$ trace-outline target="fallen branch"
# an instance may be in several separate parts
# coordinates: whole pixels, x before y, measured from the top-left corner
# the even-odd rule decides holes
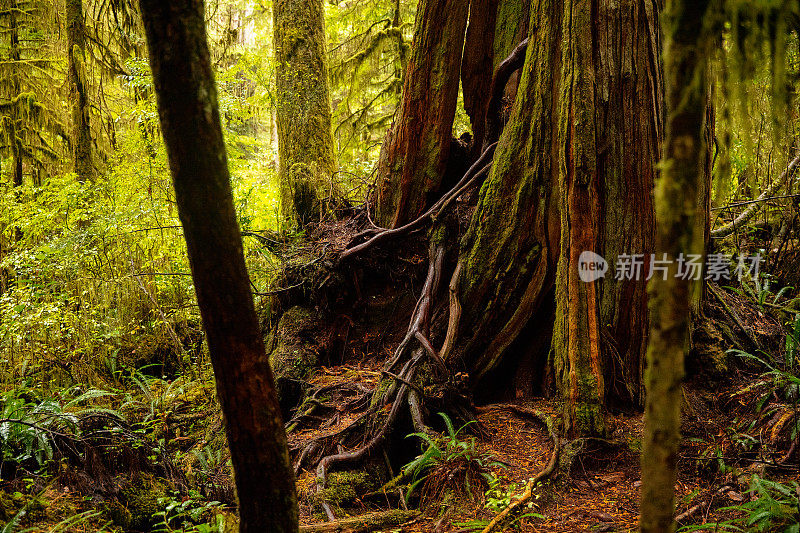
[[[355,533],[376,531],[386,527],[399,526],[408,521],[418,517],[420,513],[415,511],[399,510],[393,510],[389,511],[370,513],[356,517],[328,522],[324,523],[300,526],[300,533],[350,532]]]
[[[763,201],[769,200],[792,175],[800,163],[800,154],[798,154],[790,163],[778,179],[770,186],[747,208],[737,217],[731,222],[715,230],[711,231],[711,238],[723,238],[729,236],[744,225],[758,213]]]
[[[720,496],[735,489],[730,485],[725,485],[716,491],[716,492],[712,494],[710,502],[704,502],[693,506],[675,517],[675,522],[679,523],[679,524],[684,522],[695,515],[702,509],[708,505],[710,505],[715,497]]]

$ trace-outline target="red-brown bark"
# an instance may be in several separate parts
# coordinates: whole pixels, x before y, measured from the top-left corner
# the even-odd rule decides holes
[[[378,166],[377,217],[380,224],[391,227],[401,225],[415,218],[437,199],[448,163],[459,83],[459,74],[467,18],[468,4],[467,0],[422,0],[419,4],[411,57],[407,68],[400,107],[382,148]]]

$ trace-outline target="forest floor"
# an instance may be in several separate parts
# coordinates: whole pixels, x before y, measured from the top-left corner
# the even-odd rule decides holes
[[[613,435],[608,442],[588,443],[572,464],[569,472],[559,472],[536,493],[533,506],[526,513],[538,515],[519,519],[510,527],[497,529],[503,531],[563,533],[585,531],[612,532],[637,531],[641,480],[639,464],[643,423],[643,414],[611,416]],[[719,469],[721,463],[709,464],[719,457],[716,453],[705,456],[709,435],[724,436],[732,423],[722,412],[711,413],[708,401],[717,406],[732,391],[725,391],[712,398],[706,393],[687,392],[688,400],[697,404],[702,417],[685,413],[685,442],[681,452],[676,492],[678,514],[691,509],[685,523],[705,523],[730,518],[733,512],[719,509],[736,505],[744,500],[747,487]],[[551,456],[553,443],[541,422],[524,415],[524,411],[553,412],[555,407],[551,401],[542,399],[513,405],[501,404],[481,409],[473,436],[464,435],[464,441],[474,438],[476,450],[500,463],[491,470],[501,482],[500,493],[508,497],[521,493],[527,481],[543,469]],[[358,530],[363,531],[395,531],[427,533],[479,531],[494,515],[486,505],[486,497],[477,493],[471,498],[461,495],[463,500],[443,504],[434,502],[422,515],[399,526]],[[380,507],[357,500],[347,511],[348,516],[376,512]],[[318,523],[307,504],[301,517],[304,524]],[[300,480],[301,489],[314,478],[307,472]]]
[[[208,375],[147,378],[139,373],[130,378],[122,405],[112,405],[123,417],[106,428],[93,423],[91,409],[81,421],[82,439],[53,442],[62,448],[46,475],[0,461],[0,532],[136,532],[229,533],[235,531],[234,492],[220,409],[215,399],[213,377]],[[735,529],[712,525],[747,515],[742,506],[770,505],[770,526],[737,531],[782,531],[787,521],[798,521],[800,510],[785,507],[776,491],[753,488],[760,478],[780,482],[782,491],[800,478],[798,463],[800,409],[798,377],[778,368],[787,348],[785,327],[772,309],[734,291],[710,285],[703,319],[697,322],[684,386],[683,439],[677,463],[676,504],[680,524],[689,528],[705,524],[718,531]],[[352,465],[356,470],[330,473],[326,499],[333,506],[338,521],[363,516],[380,517],[404,508],[420,511],[412,518],[337,529],[324,524],[313,457],[298,473],[298,492],[303,533],[330,531],[445,533],[482,531],[488,522],[522,494],[529,480],[542,472],[553,458],[554,442],[546,422],[556,423],[562,408],[551,398],[477,406],[473,422],[459,421],[449,433],[433,411],[428,420],[442,435],[431,435],[431,444],[457,453],[457,460],[435,462],[415,487],[412,475],[384,493],[381,486],[430,445],[400,429],[391,445],[396,456],[373,457],[373,465]],[[559,443],[560,460],[554,471],[534,487],[530,505],[494,531],[551,532],[629,532],[637,529],[641,481],[640,462],[643,422],[642,412],[610,413],[606,438]],[[312,413],[289,427],[289,443],[295,462],[304,445],[323,436],[335,441],[337,432],[368,413],[369,393],[380,384],[383,359],[402,335],[408,317],[388,303],[401,299],[410,309],[413,298],[402,299],[403,291],[382,290],[372,302],[363,322],[343,321],[352,356],[338,364],[317,367],[306,380],[310,391],[333,386],[340,395],[323,401],[333,411]],[[31,388],[4,399],[5,406],[28,405],[35,413],[40,400]],[[310,350],[336,335],[321,336],[312,328],[298,327],[294,334]],[[394,328],[374,328],[387,322],[380,309],[390,309]],[[336,452],[352,449],[359,441],[352,439],[332,449]],[[747,348],[757,356],[728,351],[733,347]],[[66,443],[84,450],[76,460]],[[19,440],[34,434],[20,431]],[[784,500],[797,502],[799,493]]]
[[[799,479],[797,435],[790,429],[800,418],[797,399],[787,384],[788,373],[769,373],[768,361],[782,358],[786,329],[767,307],[756,305],[750,297],[710,284],[703,320],[698,321],[693,336],[693,350],[687,361],[688,378],[684,386],[683,439],[677,463],[676,516],[688,530],[707,523],[711,530],[783,531],[780,520],[797,520],[800,510],[790,511],[764,528],[732,529],[730,521],[747,515],[740,507],[767,504],[775,493],[755,488],[761,478],[790,483]],[[544,470],[553,453],[553,441],[543,420],[557,420],[560,407],[555,400],[536,399],[508,404],[493,404],[477,408],[476,421],[453,438],[483,464],[493,484],[458,488],[461,463],[436,469],[412,491],[413,477],[400,489],[413,492],[408,507],[422,509],[421,515],[402,524],[356,528],[342,531],[426,532],[443,533],[482,531],[492,518],[522,494],[528,481]],[[637,530],[641,481],[640,459],[643,424],[642,412],[610,413],[609,432],[605,439],[583,439],[576,453],[566,459],[534,489],[530,502],[511,524],[507,523],[494,531],[564,532],[593,531],[625,532]],[[338,519],[404,507],[396,487],[379,502],[370,491],[357,492],[336,510]],[[308,525],[321,523],[323,516],[314,499],[315,472],[302,471],[298,479],[302,520],[308,531],[318,531]],[[374,367],[335,367],[324,369],[325,376],[349,376],[371,389],[380,378],[380,364]],[[322,433],[310,430],[289,436],[297,447]],[[339,420],[324,431],[334,434],[353,418]],[[737,357],[729,348],[746,347],[758,357],[742,353]],[[444,449],[449,439],[445,433],[436,445]],[[407,447],[420,449],[413,438]],[[775,505],[768,516],[780,515]]]

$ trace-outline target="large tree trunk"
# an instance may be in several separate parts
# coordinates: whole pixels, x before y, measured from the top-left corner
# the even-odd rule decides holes
[[[67,36],[70,88],[70,98],[72,102],[72,116],[74,133],[73,146],[74,169],[79,181],[83,182],[92,179],[94,174],[91,146],[92,141],[91,137],[87,80],[85,73],[85,64],[86,56],[85,52],[86,30],[83,15],[82,0],[66,0]]]
[[[567,428],[573,434],[604,433],[603,408],[612,400],[641,402],[641,378],[647,327],[645,279],[648,267],[644,264],[640,279],[614,279],[613,265],[620,254],[650,254],[653,244],[653,211],[651,192],[661,137],[663,94],[658,58],[660,44],[657,11],[653,1],[603,1],[537,0],[532,3],[530,26],[536,33],[531,38],[516,100],[462,247],[461,299],[463,304],[462,330],[473,330],[459,351],[476,384],[497,382],[499,375],[514,375],[517,396],[556,389],[564,397]],[[603,255],[613,267],[604,278],[587,284],[578,277],[578,259],[585,250]]]
[[[665,10],[665,38],[664,69],[669,113],[667,118],[664,163],[655,191],[657,214],[656,252],[674,260],[681,254],[704,254],[708,230],[706,211],[708,204],[708,126],[708,62],[711,41],[708,30],[704,26],[711,3],[707,0],[668,0]],[[640,525],[642,533],[665,533],[673,531],[675,469],[680,439],[680,415],[683,396],[681,383],[684,375],[684,355],[688,347],[690,312],[698,298],[701,282],[679,278],[673,261],[666,277],[654,276],[650,285],[652,319],[650,344],[647,353],[647,393],[642,459],[642,492]]]
[[[301,225],[322,218],[329,210],[332,203],[339,195],[334,183],[334,173],[336,169],[336,156],[332,132],[326,43],[322,0],[277,0],[274,5],[274,43],[276,58],[277,117],[282,210],[284,218]]]
[[[204,5],[202,0],[163,1],[159,0],[140,0],[147,36],[161,123],[199,304],[217,384],[217,392],[225,418],[238,496],[242,532],[297,532],[298,515],[293,472],[289,460],[285,435],[274,383],[252,299],[233,202],[215,87],[204,25]]]
[[[438,198],[446,173],[452,140],[452,128],[459,88],[459,74],[468,10],[468,0],[422,0],[418,7],[411,57],[407,68],[400,107],[382,148],[378,164],[377,217],[380,224],[393,227],[405,223],[421,214],[424,209]]]

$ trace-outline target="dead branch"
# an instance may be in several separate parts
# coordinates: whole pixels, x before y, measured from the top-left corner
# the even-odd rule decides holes
[[[761,193],[756,200],[737,217],[731,222],[715,230],[711,231],[711,237],[717,239],[726,237],[730,235],[745,224],[757,214],[763,202],[773,196],[787,181],[794,173],[800,162],[800,153],[798,153],[794,159],[789,163],[787,167],[774,183]]]
[[[699,504],[698,504],[691,507],[684,512],[675,517],[675,521],[680,524],[692,517],[708,505],[711,505],[711,502],[704,502]],[[735,489],[730,485],[724,485],[711,495],[711,500],[728,492]]]

